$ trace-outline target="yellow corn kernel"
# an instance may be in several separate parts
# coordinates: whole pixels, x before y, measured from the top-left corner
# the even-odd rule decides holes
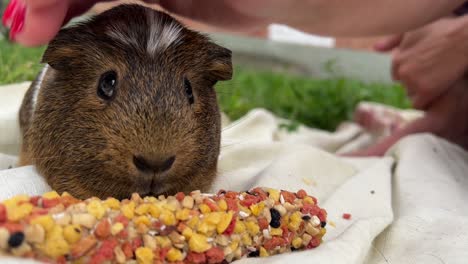
[[[323,237],[326,233],[326,228],[321,228],[320,232],[319,237]]]
[[[271,228],[270,233],[271,236],[282,236],[283,232],[284,231],[280,228]]]
[[[159,217],[161,213],[161,209],[160,207],[155,205],[156,204],[150,204],[148,209],[150,214],[151,214],[152,217],[157,218]]]
[[[23,203],[15,208],[14,206],[9,208],[7,216],[9,221],[18,221],[22,219],[30,214],[33,208],[33,205],[29,203]]]
[[[55,191],[49,191],[51,192],[47,192],[42,195],[43,198],[49,199],[60,198],[60,195]]]
[[[192,229],[188,227],[187,227],[182,231],[182,235],[186,238],[186,240],[190,239],[193,233]]]
[[[235,233],[240,234],[244,232],[245,232],[246,228],[245,224],[244,223],[244,222],[238,220],[240,219],[237,219],[236,224],[234,230]]]
[[[180,250],[179,250],[175,248],[171,248],[168,252],[166,258],[171,262],[181,261],[183,260],[183,256]]]
[[[150,249],[146,247],[138,247],[135,252],[138,264],[151,264],[153,263],[154,255],[151,249]]]
[[[38,224],[42,226],[46,232],[49,232],[54,226],[54,222],[53,218],[49,215],[43,215],[33,218],[30,223],[31,225],[36,224]]]
[[[81,237],[81,227],[78,225],[69,225],[65,227],[63,231],[63,235],[65,239],[68,243],[73,244],[77,242]]]
[[[175,203],[166,203],[162,205],[163,208],[172,212],[175,212],[177,209],[177,207]]]
[[[50,257],[55,258],[66,254],[69,253],[70,247],[66,240],[62,238],[60,238],[55,239],[48,239],[43,246],[43,249],[44,253]]]
[[[250,205],[250,209],[251,211],[254,216],[258,216],[263,210],[265,206],[266,205],[262,202],[259,203]]]
[[[247,230],[251,236],[255,236],[256,235],[260,232],[260,228],[259,228],[258,224],[252,221],[249,221],[245,223]]]
[[[149,211],[149,209],[150,205],[145,203],[140,205],[135,209],[135,213],[138,215],[143,215],[148,213]]]
[[[292,242],[293,247],[297,249],[298,247],[299,249],[302,245],[303,240],[299,237],[295,237]]]
[[[252,241],[251,236],[247,233],[243,233],[241,239],[242,243],[247,246],[251,246],[252,245]]]
[[[232,251],[234,251],[238,248],[239,244],[239,241],[232,241],[230,245],[229,246]]]
[[[314,204],[314,200],[310,197],[308,196],[304,198],[303,201],[305,204]]]
[[[222,199],[223,200],[219,200],[217,204],[219,205],[217,206],[221,209],[219,210],[226,211],[228,208],[226,201]]]
[[[211,246],[207,241],[207,237],[203,235],[195,233],[193,233],[189,241],[189,249],[197,253],[202,253],[210,249],[212,247]]]
[[[230,211],[229,212],[225,214],[223,212],[223,214],[220,221],[217,225],[217,230],[218,234],[220,234],[224,232],[227,229],[231,222],[232,221],[233,213],[234,212]]]
[[[170,226],[175,225],[177,220],[176,219],[174,213],[168,210],[163,210],[159,217],[163,224]]]
[[[269,195],[269,198],[273,199],[275,202],[279,201],[280,197],[280,192],[277,190],[273,189],[269,189],[268,191]]]
[[[150,221],[148,217],[143,215],[144,216],[141,216],[137,217],[134,221],[135,225],[138,226],[140,224],[144,224],[145,226],[149,226],[151,222]]]
[[[6,200],[2,201],[3,204],[7,207],[11,207],[15,206],[20,202],[25,202],[29,201],[29,196],[25,195],[18,195]]]
[[[210,212],[211,212],[211,210],[208,205],[204,204],[200,204],[199,206],[199,210],[204,214],[206,214]]]
[[[243,206],[239,206],[239,210],[244,212],[249,215],[251,214],[251,212],[249,208]]]
[[[209,224],[213,225],[217,225],[221,220],[222,218],[222,214],[225,214],[221,212],[211,212],[213,213],[209,213],[205,216],[204,221],[205,221]]]
[[[123,215],[129,219],[132,219],[134,217],[135,203],[132,201],[130,201],[130,202],[121,206],[121,211]]]
[[[118,222],[118,223],[113,224],[111,228],[111,234],[114,235],[115,235],[119,233],[124,229],[124,227],[122,223]]]
[[[202,221],[198,226],[198,232],[203,233],[201,234],[209,235],[216,229],[216,225],[211,224],[205,221]]]
[[[259,254],[260,257],[265,257],[269,256],[269,254],[264,247],[261,247],[259,251],[260,251]]]
[[[185,208],[181,210],[178,210],[176,213],[176,219],[184,221],[188,219],[190,215],[190,210],[186,208]]]
[[[120,204],[119,200],[118,200],[114,198],[109,198],[105,200],[104,203],[106,205],[110,208],[116,210],[118,210],[120,208]]]
[[[172,245],[172,243],[170,239],[166,236],[155,236],[155,239],[157,244],[160,248],[164,248],[171,247]]]
[[[88,213],[89,213],[98,219],[101,219],[104,215],[106,210],[104,206],[98,201],[97,200],[93,200],[87,205],[87,209]]]
[[[192,217],[187,223],[187,224],[190,228],[195,229],[197,226],[199,222],[199,218],[197,217]]]

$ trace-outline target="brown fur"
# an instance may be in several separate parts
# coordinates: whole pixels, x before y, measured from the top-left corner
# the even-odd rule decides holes
[[[144,194],[172,194],[179,191],[188,192],[198,189],[206,192],[215,177],[220,146],[220,118],[214,86],[217,81],[230,79],[232,75],[231,52],[215,44],[199,33],[183,28],[181,41],[153,55],[147,53],[148,24],[145,15],[148,9],[138,5],[122,5],[101,14],[91,20],[70,28],[62,29],[46,50],[42,61],[51,65],[44,78],[33,116],[31,109],[31,87],[25,96],[20,113],[20,124],[23,135],[23,143],[20,161],[21,165],[34,164],[54,190],[61,192],[66,191],[80,198],[86,198],[92,196],[126,198],[133,192]],[[157,159],[175,155],[176,159],[171,169],[163,175],[150,174],[139,171],[133,163],[133,156],[140,154]],[[100,75],[110,70],[117,72],[118,82],[115,99],[107,102],[97,96],[97,88]],[[138,45],[130,46],[104,34],[111,23],[122,32],[135,32]],[[190,105],[184,92],[184,76],[190,80],[195,100],[194,104]],[[151,11],[162,17],[165,23],[174,22],[172,17],[157,11]],[[152,181],[155,188],[149,191]]]

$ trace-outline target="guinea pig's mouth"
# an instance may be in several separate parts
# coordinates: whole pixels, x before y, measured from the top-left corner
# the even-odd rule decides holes
[[[137,192],[142,196],[156,196],[162,194],[163,194],[168,191],[171,187],[167,182],[168,172],[163,172],[165,173],[155,173],[151,175],[146,175],[143,180],[139,179],[137,184],[138,188]]]

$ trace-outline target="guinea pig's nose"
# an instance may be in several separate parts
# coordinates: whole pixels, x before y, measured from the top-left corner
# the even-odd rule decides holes
[[[169,170],[172,166],[175,160],[175,156],[172,156],[165,160],[159,159],[153,159],[142,156],[133,156],[133,161],[136,167],[141,171],[145,172],[149,171],[158,172],[163,172]]]

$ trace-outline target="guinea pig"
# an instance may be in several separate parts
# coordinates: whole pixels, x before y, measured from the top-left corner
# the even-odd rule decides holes
[[[216,175],[220,144],[220,115],[214,85],[219,81],[232,79],[231,51],[214,43],[206,36],[187,28],[166,13],[138,5],[120,5],[73,26],[63,28],[49,44],[42,58],[45,66],[25,94],[19,114],[22,142],[19,165],[35,165],[38,171],[53,189],[62,192],[66,191],[78,198],[101,197],[128,198],[134,191],[144,196],[188,192],[195,190],[207,191]]]

